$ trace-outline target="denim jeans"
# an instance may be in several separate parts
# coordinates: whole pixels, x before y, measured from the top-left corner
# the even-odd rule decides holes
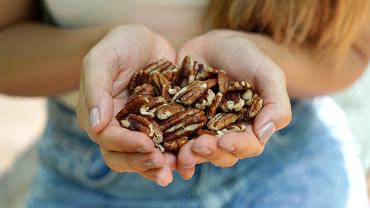
[[[167,207],[171,208],[180,207],[188,208],[197,207],[206,207],[215,208],[219,207],[280,208],[286,207],[313,208],[336,208],[353,207],[360,208],[367,207],[367,202],[364,178],[359,159],[357,157],[356,146],[342,112],[330,98],[325,97],[309,101],[292,101],[293,120],[289,126],[274,134],[266,146],[263,154],[257,157],[242,160],[230,168],[220,168],[208,163],[197,166],[194,177],[189,181],[184,180],[174,171],[174,180],[168,187],[164,188],[142,178],[134,173],[123,173],[119,174],[112,171],[105,165],[98,148],[77,125],[75,113],[66,107],[55,99],[50,99],[48,104],[49,116],[47,127],[40,145],[40,167],[29,194],[26,206],[32,208],[55,207],[149,207]]]

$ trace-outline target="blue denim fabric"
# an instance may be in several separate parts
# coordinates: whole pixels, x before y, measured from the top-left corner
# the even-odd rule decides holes
[[[86,134],[78,128],[74,112],[64,106],[55,99],[49,101],[49,115],[48,125],[40,145],[40,168],[32,187],[27,204],[28,208],[61,207],[163,207],[187,207],[206,207],[215,208],[220,207],[281,208],[289,207],[312,208],[337,208],[352,207],[349,202],[354,200],[358,203],[355,208],[367,207],[367,203],[362,173],[353,143],[353,139],[341,111],[327,98],[310,101],[292,101],[293,111],[293,120],[289,126],[273,135],[261,156],[240,161],[231,168],[219,168],[209,164],[204,164],[197,166],[196,173],[190,181],[184,181],[176,172],[172,184],[164,188],[142,178],[134,173],[128,173],[118,174],[111,171],[104,163],[100,155],[98,146],[90,140]],[[351,158],[352,172],[347,168],[348,158]],[[358,182],[353,182],[352,178],[358,178]],[[354,185],[360,189],[353,190]]]

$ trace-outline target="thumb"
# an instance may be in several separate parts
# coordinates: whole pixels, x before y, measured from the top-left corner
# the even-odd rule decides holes
[[[107,69],[107,65],[97,63],[96,59],[88,55],[84,60],[83,69],[83,73],[81,77],[81,84],[80,97],[82,103],[85,107],[89,120],[89,127],[92,133],[96,134],[101,132],[111,121],[113,117],[113,100],[112,95],[113,75],[111,74],[113,70]]]
[[[277,69],[272,70],[268,70],[268,74],[261,73],[262,76],[257,76],[260,78],[256,78],[256,87],[261,96],[264,100],[264,105],[260,112],[257,115],[254,121],[253,130],[255,134],[262,144],[266,143],[273,133],[278,130],[283,128],[288,125],[292,117],[291,112],[290,103],[286,88],[284,75],[282,71],[277,67],[272,67]],[[270,68],[273,66],[269,66]]]

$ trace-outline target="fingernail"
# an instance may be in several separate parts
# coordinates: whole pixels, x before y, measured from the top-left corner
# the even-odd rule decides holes
[[[161,181],[159,177],[157,177],[156,182],[157,184],[163,187],[167,186],[166,185],[165,183]]]
[[[202,146],[197,146],[193,148],[193,151],[202,155],[211,155],[212,153],[212,152],[209,148]]]
[[[258,131],[258,135],[257,135],[260,142],[261,143],[263,144],[267,142],[267,141],[272,135],[276,130],[276,129],[275,125],[271,122],[270,122],[265,125]]]
[[[182,165],[185,169],[189,169],[194,167],[195,166],[195,162],[191,164],[182,164]]]
[[[99,111],[97,107],[95,107],[91,109],[90,113],[89,117],[90,115],[90,122],[91,128],[93,128],[99,124],[100,122],[100,115]]]

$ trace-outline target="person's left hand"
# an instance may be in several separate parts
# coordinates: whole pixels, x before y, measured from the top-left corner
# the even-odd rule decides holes
[[[215,30],[207,33],[191,40],[182,47],[177,58],[177,62],[180,63],[184,56],[189,55],[195,60],[199,62],[215,68],[226,70],[231,79],[244,80],[248,81],[260,95],[264,100],[264,106],[257,116],[254,120],[253,126],[248,126],[244,133],[229,132],[220,138],[209,135],[203,135],[190,141],[182,147],[177,157],[177,169],[184,179],[189,179],[193,176],[196,164],[209,161],[217,166],[224,167],[229,167],[235,164],[237,160],[256,156],[261,154],[268,139],[275,131],[284,127],[290,122],[291,116],[291,112],[289,98],[287,93],[285,79],[283,71],[268,57],[256,46],[250,41],[244,33],[227,30]]]

